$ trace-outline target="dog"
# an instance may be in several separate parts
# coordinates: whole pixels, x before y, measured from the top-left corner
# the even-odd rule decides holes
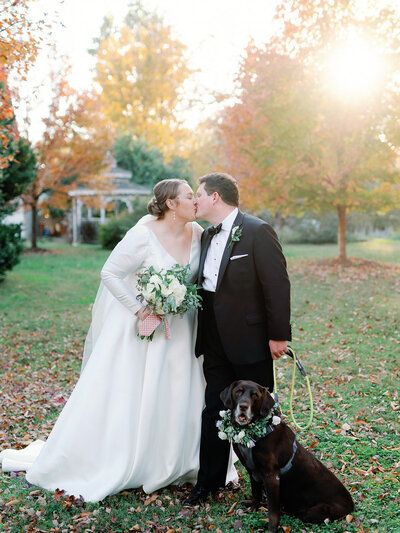
[[[335,475],[331,472],[311,453],[296,441],[295,433],[277,415],[275,402],[268,390],[255,382],[242,380],[234,382],[222,391],[220,397],[225,407],[231,410],[230,423],[242,436],[256,424],[265,429],[266,434],[257,440],[240,445],[240,437],[233,440],[234,450],[249,473],[252,491],[252,509],[259,509],[264,490],[267,498],[269,523],[268,532],[276,532],[280,522],[280,508],[304,522],[321,523],[327,519],[332,520],[342,518],[353,511],[354,505],[351,495]]]

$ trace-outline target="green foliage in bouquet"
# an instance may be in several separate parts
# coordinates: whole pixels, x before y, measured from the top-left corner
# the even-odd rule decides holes
[[[182,267],[179,263],[168,269],[164,269],[157,271],[151,266],[139,272],[137,286],[140,292],[138,296],[138,300],[148,307],[155,315],[177,314],[182,316],[188,311],[201,307],[201,297],[197,293],[197,285],[189,282],[190,274],[190,265]]]

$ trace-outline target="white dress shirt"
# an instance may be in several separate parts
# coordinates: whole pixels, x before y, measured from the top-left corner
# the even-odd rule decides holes
[[[203,289],[211,292],[215,292],[218,278],[218,275],[222,258],[233,223],[238,213],[238,208],[236,208],[223,220],[220,232],[213,236],[206,255],[203,272],[204,278],[203,285]]]

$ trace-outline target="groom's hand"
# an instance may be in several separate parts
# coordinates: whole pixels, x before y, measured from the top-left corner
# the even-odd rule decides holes
[[[272,359],[276,360],[278,359],[286,353],[287,349],[287,343],[286,341],[282,341],[270,340],[269,342],[269,346],[272,358]]]

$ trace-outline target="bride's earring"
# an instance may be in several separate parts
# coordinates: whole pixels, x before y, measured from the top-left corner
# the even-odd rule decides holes
[[[173,211],[173,221],[177,220],[176,219],[176,215],[174,209]]]

